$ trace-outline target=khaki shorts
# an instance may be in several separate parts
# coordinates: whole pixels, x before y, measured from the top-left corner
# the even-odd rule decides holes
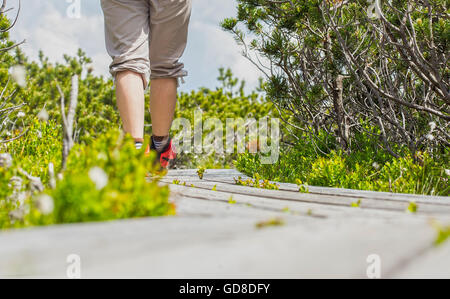
[[[145,88],[148,84],[150,78],[180,78],[186,76],[187,72],[184,68],[184,64],[179,61],[185,49],[187,43],[188,27],[191,11],[191,0],[101,0],[105,23],[105,38],[107,51],[113,60],[110,66],[110,72],[114,77],[119,71],[130,70],[142,74]]]

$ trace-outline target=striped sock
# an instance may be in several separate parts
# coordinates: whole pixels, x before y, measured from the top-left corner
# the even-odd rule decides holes
[[[159,152],[163,150],[169,140],[169,136],[168,135],[166,136],[152,136],[152,142],[155,149]]]
[[[142,139],[135,139],[135,146],[137,150],[140,150],[142,148],[144,140]]]
[[[142,142],[135,142],[135,146],[137,150],[140,150],[142,148],[143,144]]]

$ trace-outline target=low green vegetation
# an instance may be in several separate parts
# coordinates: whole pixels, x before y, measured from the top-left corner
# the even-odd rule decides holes
[[[359,200],[355,202],[353,202],[351,203],[351,207],[356,208],[360,208],[361,206],[361,202],[363,201]]]
[[[450,239],[450,226],[449,226],[441,228],[438,232],[438,235],[435,242],[435,245],[438,246],[443,244]]]
[[[205,171],[207,170],[203,167],[199,167],[197,170],[197,174],[200,180],[201,179],[202,181]]]
[[[245,180],[241,178],[243,177],[234,178],[236,184],[238,185],[251,187],[263,189],[278,190],[280,186],[274,183],[273,183],[266,179],[262,179],[260,175],[256,172],[253,176],[253,179],[247,179]]]
[[[300,179],[296,179],[296,183],[299,187],[299,192],[302,193],[309,193],[309,189],[308,184],[303,183]]]
[[[444,225],[436,221],[432,221],[432,225],[435,229],[437,233],[437,235],[434,244],[435,246],[439,246],[443,244],[450,239],[450,225]]]
[[[448,182],[450,178],[449,167],[449,152],[447,148],[440,159],[435,159],[426,152],[417,153],[415,159],[406,153],[403,157],[396,158],[368,147],[364,151],[347,154],[343,152],[332,151],[327,154],[315,152],[312,146],[306,142],[300,142],[293,147],[282,147],[279,160],[274,164],[261,164],[260,159],[260,154],[253,154],[247,153],[239,156],[236,162],[237,169],[250,176],[259,175],[265,179],[284,182],[295,183],[305,186],[319,186],[390,192],[419,194],[449,196],[450,192],[450,186]]]
[[[417,213],[418,209],[418,205],[414,202],[410,202],[406,211],[409,213]]]
[[[12,154],[12,165],[0,167],[0,182],[2,193],[0,203],[0,228],[15,228],[28,226],[118,219],[138,217],[171,215],[175,212],[172,204],[168,202],[169,191],[167,187],[159,187],[156,180],[146,181],[149,172],[156,171],[152,157],[144,157],[144,150],[139,151],[135,149],[133,140],[125,136],[117,129],[111,130],[95,139],[91,144],[77,144],[69,155],[67,170],[59,175],[55,175],[49,168],[49,165],[59,165],[61,158],[60,150],[56,148],[60,143],[60,138],[53,133],[58,126],[48,123],[41,123],[35,122],[21,142],[10,142],[7,148]],[[41,139],[46,141],[43,145]],[[34,157],[31,153],[37,153]]]
[[[280,226],[281,226],[285,225],[285,221],[283,219],[279,218],[273,218],[266,221],[261,221],[256,223],[256,228],[261,229],[269,227]]]

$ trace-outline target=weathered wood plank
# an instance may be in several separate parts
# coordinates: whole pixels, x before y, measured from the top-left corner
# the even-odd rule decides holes
[[[378,254],[382,262],[381,275],[389,271],[390,267],[395,267],[398,260],[405,256],[414,255],[416,251],[421,251],[423,244],[429,242],[427,229],[413,227],[415,232],[406,235],[407,227],[397,227],[391,230],[388,226],[370,225],[363,223],[359,226],[347,223],[338,228],[330,226],[328,230],[319,229],[306,231],[309,226],[297,225],[258,231],[241,237],[215,242],[201,242],[189,247],[177,247],[153,253],[147,252],[141,255],[129,256],[115,264],[109,264],[87,269],[86,275],[94,277],[98,275],[114,277],[132,275],[133,277],[200,278],[313,278],[365,278],[368,265],[366,261],[369,255]],[[427,271],[420,274],[427,275]]]
[[[278,190],[269,190],[236,185],[218,182],[216,181],[206,181],[186,181],[188,187],[192,182],[196,188],[210,190],[215,187],[217,191],[227,192],[231,194],[238,194],[247,195],[264,198],[270,198],[291,201],[297,201],[329,205],[350,207],[356,201],[354,198],[315,194],[294,192]],[[372,199],[372,198],[361,199],[360,208],[400,211],[405,211],[409,205],[409,202]],[[419,213],[430,214],[450,214],[450,206],[438,206],[431,204],[421,203],[419,206]],[[169,178],[163,178],[161,182],[170,184],[173,180]]]
[[[291,214],[300,216],[309,217],[325,218],[329,217],[346,219],[347,217],[366,219],[372,218],[385,219],[387,220],[392,219],[409,221],[413,221],[420,219],[428,221],[429,215],[420,213],[416,214],[410,214],[405,211],[368,209],[362,208],[352,208],[348,206],[344,206],[324,205],[319,203],[295,201],[288,201],[270,198],[266,198],[240,194],[233,194],[232,198],[236,203],[235,205],[241,205],[256,209],[280,212],[282,216]],[[188,197],[211,201],[217,201],[227,203],[230,207],[234,205],[229,205],[230,195],[228,192],[214,191],[204,189],[194,188],[177,185],[170,185],[171,190],[175,197]],[[450,221],[450,214],[433,215],[435,219],[445,223]]]
[[[206,175],[210,177],[217,176],[226,176],[231,177],[243,175],[242,173],[235,169],[207,169],[205,172]],[[197,176],[197,169],[184,169],[180,170],[168,170],[167,175],[168,176]]]
[[[89,223],[20,230],[0,233],[0,277],[33,277],[38,276],[65,277],[67,265],[66,260],[68,255],[77,254],[82,258],[83,268],[105,265],[110,263],[114,264],[119,260],[125,260],[132,256],[148,252],[169,251],[173,248],[191,246],[199,242],[214,242],[219,239],[228,240],[235,232],[246,233],[254,230],[253,219],[241,219],[237,217],[226,219],[214,219],[207,217],[178,217],[151,218],[98,223]]]
[[[389,274],[389,277],[415,279],[419,278],[438,279],[450,279],[450,243],[447,243],[441,246],[432,248],[403,266]]]
[[[408,202],[413,201],[421,203],[444,205],[450,205],[450,197],[440,196],[431,196],[411,194],[407,194],[384,192],[380,192],[339,188],[308,186],[309,190],[311,194],[319,194],[335,196],[343,196],[355,198],[367,198],[385,200],[392,200]],[[213,181],[225,183],[234,184],[234,179],[240,176],[244,179],[250,178],[235,170],[223,170],[209,169],[205,171],[204,178],[205,181]],[[165,179],[179,179],[182,181],[188,181],[192,182],[201,181],[196,173],[196,170],[192,169],[193,170],[170,170]],[[280,190],[298,192],[298,186],[294,184],[273,182],[280,186]]]
[[[433,241],[433,232],[421,223],[387,223],[371,220],[351,221],[347,220],[303,218],[288,219],[285,226],[257,230],[254,225],[255,217],[243,218],[239,214],[235,217],[179,217],[135,220],[85,225],[76,225],[34,230],[12,234],[0,234],[0,244],[10,244],[0,250],[0,276],[5,277],[9,275],[26,276],[65,277],[67,255],[75,253],[81,257],[82,273],[83,277],[208,278],[259,278],[346,277],[365,278],[368,255],[378,254],[382,260],[382,274],[396,267],[400,258],[413,256]],[[425,269],[420,275],[428,275]]]

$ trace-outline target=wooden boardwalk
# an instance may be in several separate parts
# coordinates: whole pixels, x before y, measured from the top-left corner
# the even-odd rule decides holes
[[[173,170],[161,182],[170,185],[173,200],[177,207],[177,216],[38,228],[0,233],[0,278],[17,277],[66,277],[67,255],[75,254],[81,258],[81,277],[203,278],[367,278],[367,269],[374,264],[367,257],[375,255],[380,259],[381,278],[450,278],[450,241],[438,247],[432,246],[438,232],[430,223],[434,221],[446,225],[450,224],[450,198],[405,195],[326,188],[310,187],[308,193],[299,193],[296,185],[280,183],[280,190],[267,190],[235,185],[233,178],[242,175],[234,170],[207,170],[202,181],[198,177],[195,170]],[[417,202],[418,212],[414,214],[405,212],[411,201]],[[361,199],[360,208],[351,206]],[[175,179],[180,181],[181,185],[171,184]]]

